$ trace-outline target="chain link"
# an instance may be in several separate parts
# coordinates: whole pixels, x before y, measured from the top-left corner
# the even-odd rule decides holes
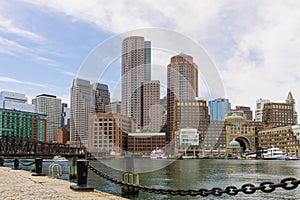
[[[234,186],[229,186],[224,189],[220,188],[213,188],[210,190],[204,189],[202,188],[198,190],[175,190],[171,189],[153,188],[145,186],[136,185],[124,182],[112,177],[111,177],[96,169],[88,163],[86,163],[89,170],[90,170],[99,176],[105,179],[110,182],[123,186],[134,189],[140,190],[145,192],[165,195],[196,196],[201,195],[199,196],[205,197],[211,194],[215,196],[221,196],[224,194],[232,195],[232,196],[236,195],[240,192],[247,194],[252,194],[259,190],[265,193],[269,193],[273,192],[277,188],[282,188],[286,190],[292,190],[297,188],[300,183],[300,181],[295,178],[287,178],[283,179],[280,183],[276,184],[272,182],[263,182],[258,186],[251,184],[246,184],[242,185],[240,189]]]

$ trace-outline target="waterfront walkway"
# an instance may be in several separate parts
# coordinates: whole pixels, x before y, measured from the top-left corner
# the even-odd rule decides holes
[[[22,170],[14,170],[10,168],[6,167],[0,167],[0,199],[7,200],[16,200],[14,199],[23,200],[32,200],[30,199],[39,200],[54,200],[89,200],[93,199],[98,200],[124,200],[124,198],[116,196],[106,193],[98,191],[90,192],[77,192],[70,189],[70,185],[76,185],[64,180],[56,179],[52,179],[47,176],[31,176],[30,172]]]

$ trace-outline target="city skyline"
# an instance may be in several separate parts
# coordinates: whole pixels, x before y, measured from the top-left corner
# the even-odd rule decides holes
[[[300,75],[297,71],[299,64],[297,60],[298,50],[297,28],[300,24],[297,21],[299,4],[284,4],[276,1],[271,3],[243,2],[228,3],[213,1],[201,3],[185,2],[183,6],[192,9],[184,16],[175,14],[183,7],[182,2],[172,6],[174,10],[164,9],[159,6],[144,1],[136,4],[137,7],[147,8],[148,14],[141,16],[137,13],[129,13],[115,8],[125,8],[126,4],[119,2],[117,7],[114,3],[100,4],[92,1],[84,3],[79,1],[72,3],[72,7],[65,2],[20,1],[13,3],[6,1],[2,1],[0,19],[0,53],[1,65],[0,84],[1,90],[13,91],[26,94],[31,99],[40,93],[54,94],[69,104],[70,94],[69,90],[81,64],[93,48],[110,37],[116,34],[138,28],[153,27],[165,28],[179,32],[189,37],[202,46],[216,64],[225,88],[225,97],[231,100],[233,106],[238,105],[250,106],[253,111],[258,98],[269,99],[274,102],[284,102],[287,92],[292,91],[293,95],[296,100],[296,110],[300,110],[300,105],[297,101],[300,97],[298,92]],[[152,55],[152,61],[157,62],[157,55]],[[168,59],[161,61],[166,68]],[[193,22],[186,19],[194,18]],[[201,13],[202,17],[195,17]],[[105,11],[111,9],[111,13]],[[208,6],[214,9],[207,9]]]

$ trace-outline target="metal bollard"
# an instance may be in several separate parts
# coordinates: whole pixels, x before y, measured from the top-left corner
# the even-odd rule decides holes
[[[14,170],[18,170],[19,168],[19,161],[16,157],[14,160]]]
[[[0,161],[0,166],[1,168],[4,164],[4,160],[1,156]]]
[[[42,158],[35,158],[35,173],[31,175],[34,176],[45,176],[45,175],[43,172],[42,174],[43,160]]]
[[[77,160],[77,185],[73,185],[69,187],[72,189],[78,191],[93,191],[94,189],[94,188],[87,185],[88,170],[87,165],[88,165],[88,161],[86,160]]]

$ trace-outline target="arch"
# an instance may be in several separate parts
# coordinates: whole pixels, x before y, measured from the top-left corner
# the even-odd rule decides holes
[[[243,152],[245,152],[247,150],[251,149],[250,143],[248,139],[244,137],[238,137],[234,139],[236,140],[236,141],[240,143],[240,145],[242,148]]]

